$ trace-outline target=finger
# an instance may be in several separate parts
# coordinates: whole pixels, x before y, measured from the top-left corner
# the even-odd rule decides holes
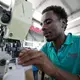
[[[29,50],[25,49],[27,50],[23,50],[19,57],[20,59],[24,59],[26,57],[27,59],[27,56],[31,56],[30,57],[34,55],[35,54],[37,53],[33,51],[35,50],[27,49]]]
[[[39,64],[39,62],[38,58],[34,58],[36,59],[32,59],[22,64],[22,65],[26,66],[30,65],[34,65]]]
[[[29,52],[27,51],[31,49],[27,49],[25,48],[21,50],[19,56],[20,57],[22,57],[25,53]]]
[[[28,57],[26,56],[30,55],[30,51],[28,50],[25,52],[20,54],[22,55],[19,56],[19,60],[23,60],[23,61]]]
[[[34,54],[30,55],[29,54],[23,57],[24,58],[19,58],[19,63],[24,63],[28,61],[36,58],[42,56],[40,54],[32,55]]]
[[[19,54],[19,57],[24,55],[25,51],[26,50],[22,49]]]
[[[25,54],[21,52],[19,53],[19,57]]]

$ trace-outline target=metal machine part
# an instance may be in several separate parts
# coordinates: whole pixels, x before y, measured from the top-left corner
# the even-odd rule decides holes
[[[0,66],[4,66],[6,64],[6,60],[5,59],[1,59],[0,62]]]
[[[14,72],[16,69],[16,72],[18,68],[19,69],[25,68],[23,66],[19,67],[21,66],[15,63],[18,61],[15,61],[19,54],[18,54],[22,47],[21,42],[23,40],[24,40],[29,30],[30,24],[31,26],[32,18],[32,4],[28,2],[25,0],[21,0],[21,3],[17,5],[14,4],[14,8],[15,8],[13,11],[13,6],[11,6],[12,3],[9,5],[8,5],[3,1],[5,0],[0,0],[0,77],[4,77],[7,74],[8,75],[8,79],[7,79],[7,75],[3,80],[13,80],[12,79],[8,74],[14,74],[15,76]],[[9,71],[13,71],[12,73],[9,73]],[[6,73],[5,67],[7,70],[7,71]],[[15,80],[17,79],[17,76],[14,78],[16,78]],[[7,65],[7,61],[9,62]],[[14,66],[15,68],[15,70],[14,70]],[[12,2],[12,0],[10,1]],[[16,74],[18,75],[20,74]],[[15,3],[15,0],[14,1]],[[18,30],[20,31],[17,31]]]
[[[4,38],[4,36],[6,33],[7,29],[7,25],[11,23],[10,22],[12,17],[12,10],[11,6],[7,5],[3,0],[0,0],[0,57],[1,55],[0,60],[0,78],[2,76],[4,71],[3,72],[6,62],[6,60],[11,59],[11,56],[7,54],[7,53],[4,49],[6,42]]]
[[[0,1],[0,24],[3,25],[8,25],[10,23],[12,15],[12,8],[10,7],[8,7],[10,6],[6,4],[2,1]]]
[[[14,58],[18,57],[21,47],[22,47],[21,44],[20,40],[7,39],[6,38],[6,42],[5,45],[6,43],[5,47],[5,51],[13,57],[11,58]]]
[[[4,37],[7,31],[7,27],[10,23],[12,16],[12,7],[8,5],[2,0],[0,0],[0,45],[1,51],[3,51],[3,47],[4,47],[6,42],[5,41]]]
[[[20,49],[21,49],[21,42],[19,40],[5,39],[1,45],[0,46],[0,78],[4,76],[5,68],[9,69],[5,66],[7,65],[6,62],[9,61],[10,61],[10,65],[11,64],[14,62],[12,62],[14,58],[15,59],[18,57]],[[15,63],[16,63],[15,61],[14,64]],[[8,65],[9,65],[9,64],[8,63]],[[17,64],[15,64],[15,65],[16,65]]]

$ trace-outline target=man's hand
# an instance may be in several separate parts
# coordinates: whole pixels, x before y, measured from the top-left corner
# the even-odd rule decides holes
[[[18,63],[24,65],[25,66],[34,64],[35,65],[41,70],[47,74],[51,76],[52,74],[53,76],[53,72],[54,74],[56,69],[55,65],[53,65],[46,55],[42,52],[40,51],[28,49],[24,49],[20,52],[18,60]]]

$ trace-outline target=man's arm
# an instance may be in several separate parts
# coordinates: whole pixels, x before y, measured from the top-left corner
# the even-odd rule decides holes
[[[56,79],[57,80],[80,80],[78,76],[70,73],[59,68],[48,59],[48,58],[43,52],[35,50],[29,50],[25,49],[21,51],[19,55],[18,62],[20,64],[24,65],[25,66],[32,65],[32,64],[37,66],[38,68],[39,69],[48,75],[52,77],[55,77]]]
[[[52,72],[54,73],[51,75],[49,75],[53,77],[54,76],[56,80],[80,80],[80,77],[77,75],[75,75],[66,71],[63,70],[57,67],[56,67],[54,71],[54,68]]]

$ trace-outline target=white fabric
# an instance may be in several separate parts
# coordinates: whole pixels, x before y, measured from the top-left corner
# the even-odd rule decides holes
[[[3,80],[25,80],[25,71],[31,69],[32,67],[33,66],[22,67],[21,65],[17,65],[15,70],[12,70],[8,72],[4,75]]]

